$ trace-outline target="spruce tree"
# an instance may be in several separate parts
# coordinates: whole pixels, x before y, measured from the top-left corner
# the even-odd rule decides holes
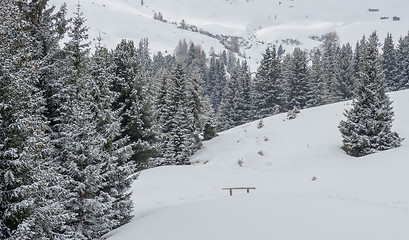
[[[134,153],[130,159],[136,163],[140,169],[146,168],[150,164],[149,160],[155,153],[154,144],[156,141],[156,134],[154,128],[152,106],[152,100],[150,97],[149,80],[148,76],[143,69],[133,41],[122,40],[118,45],[114,51],[113,56],[116,77],[112,86],[112,90],[116,92],[118,96],[113,105],[114,110],[119,110],[121,118],[121,128],[124,130],[121,137],[128,137],[130,142],[133,146]]]
[[[244,61],[242,65],[238,64],[232,71],[229,79],[224,90],[223,96],[218,114],[219,126],[221,130],[225,130],[254,120],[254,116],[252,114],[252,107],[253,107],[251,90],[252,92],[252,81],[247,63]]]
[[[343,140],[343,149],[347,154],[358,157],[372,153],[393,148],[400,146],[402,140],[397,133],[392,131],[393,112],[390,99],[386,94],[385,77],[382,71],[381,64],[379,60],[378,47],[378,38],[375,31],[369,38],[365,45],[366,45],[364,53],[363,65],[364,69],[361,73],[356,92],[355,98],[352,103],[352,109],[345,111],[346,120],[341,121],[339,127]]]
[[[339,82],[341,82],[340,78],[341,79],[339,63],[339,57],[338,57],[340,49],[339,42],[339,35],[335,32],[330,32],[325,35],[324,41],[322,47],[322,61],[324,69],[324,75],[327,82],[329,92],[331,97],[330,101],[335,102],[340,100],[339,94],[337,94],[339,87]]]
[[[396,52],[397,64],[398,70],[397,79],[396,90],[402,90],[408,88],[409,88],[409,33],[405,36],[400,38]]]
[[[299,109],[305,108],[312,97],[309,93],[311,92],[309,88],[310,86],[308,77],[309,75],[309,71],[306,51],[299,48],[296,48],[293,52],[290,58],[286,67],[285,79],[287,86],[287,106],[289,106],[289,109],[295,107]]]
[[[210,59],[205,86],[205,93],[209,98],[212,106],[215,110],[217,112],[221,101],[223,92],[227,79],[226,75],[225,66],[222,60],[213,56]]]
[[[89,41],[87,43],[87,29],[84,25],[84,20],[79,5],[73,19],[71,28],[68,34],[70,38],[64,48],[64,57],[60,63],[61,76],[58,80],[61,86],[55,96],[60,102],[57,112],[54,137],[53,142],[57,150],[54,158],[59,164],[59,172],[67,178],[63,188],[68,192],[63,198],[64,210],[69,216],[64,225],[59,230],[66,239],[96,239],[119,224],[112,219],[111,215],[107,213],[113,206],[115,200],[101,189],[107,182],[105,173],[107,172],[106,165],[111,157],[106,149],[107,137],[106,132],[101,131],[100,126],[101,108],[95,98],[98,78],[93,77],[91,69]]]
[[[161,140],[163,141],[160,155],[158,159],[160,165],[180,165],[189,164],[189,158],[192,152],[192,148],[191,148],[193,140],[192,136],[194,119],[193,121],[193,112],[189,111],[188,100],[187,83],[186,74],[182,64],[177,64],[173,71],[170,73],[169,77],[164,78],[159,96],[157,105],[160,110],[160,116],[162,132],[161,133]]]
[[[111,53],[99,43],[96,47],[95,52],[90,61],[90,72],[92,77],[93,85],[91,90],[94,100],[92,107],[96,119],[97,131],[105,140],[103,147],[105,159],[101,159],[102,164],[101,173],[103,177],[103,181],[100,187],[101,191],[99,196],[106,202],[110,202],[110,206],[104,210],[104,215],[109,219],[104,226],[107,230],[111,230],[120,226],[130,221],[133,206],[130,197],[130,188],[135,170],[135,164],[129,160],[133,153],[132,147],[128,142],[128,138],[121,136],[121,124],[120,111],[116,111],[112,110],[112,106],[118,96],[115,92],[111,91],[112,84],[115,78],[114,67]]]
[[[283,93],[281,74],[281,69],[280,60],[277,54],[275,47],[273,49],[267,48],[256,74],[253,85],[253,98],[254,104],[255,118],[262,118],[273,115],[275,111],[276,107],[282,108],[282,105],[284,105],[281,100],[281,96]]]
[[[388,90],[393,91],[395,91],[399,89],[398,73],[398,68],[397,55],[392,36],[389,32],[386,37],[384,43],[382,50],[382,54],[381,58],[382,62],[381,61],[382,65],[385,75],[385,79]]]
[[[338,79],[339,81],[337,85],[337,89],[335,91],[336,99],[343,100],[347,100],[352,98],[355,86],[354,67],[353,52],[352,47],[348,44],[344,44],[341,48],[338,55],[339,69],[340,78]]]
[[[310,91],[309,95],[311,96],[307,104],[308,107],[313,107],[323,105],[329,103],[329,94],[328,89],[327,82],[324,77],[323,71],[323,67],[321,59],[321,53],[319,49],[315,49],[313,53],[312,63],[310,73],[309,89]]]
[[[64,217],[61,203],[57,200],[65,193],[60,184],[61,176],[55,172],[57,167],[49,154],[51,148],[49,138],[47,133],[48,123],[44,115],[45,100],[42,91],[37,87],[40,77],[38,69],[42,62],[35,58],[37,50],[35,38],[31,34],[32,25],[26,18],[17,1],[11,0],[4,0],[0,6],[0,239],[59,239],[63,238],[55,231],[63,223]]]

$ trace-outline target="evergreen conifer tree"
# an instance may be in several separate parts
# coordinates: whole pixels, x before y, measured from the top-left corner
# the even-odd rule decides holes
[[[337,85],[338,86],[335,91],[336,95],[336,99],[343,100],[347,100],[352,98],[355,87],[354,67],[353,52],[352,47],[348,44],[344,44],[341,48],[338,55],[339,59],[339,72],[340,76],[339,81]]]
[[[339,82],[341,82],[340,70],[339,63],[339,57],[338,57],[340,49],[339,44],[339,37],[336,32],[326,33],[322,47],[322,61],[324,68],[324,75],[327,82],[329,92],[331,97],[330,101],[333,102],[339,101],[340,99],[337,93],[339,86]]]
[[[193,116],[193,112],[189,110],[189,104],[187,88],[187,77],[182,64],[177,64],[174,70],[173,70],[168,78],[164,78],[161,89],[159,93],[157,106],[160,110],[160,116],[162,131],[161,138],[163,142],[158,164],[163,165],[180,165],[189,164],[189,158],[192,152],[192,148],[193,136],[192,137],[194,123]]]
[[[409,88],[409,33],[405,36],[400,38],[396,52],[397,64],[398,70],[397,79],[396,90],[402,90],[408,88]]]
[[[113,91],[117,92],[118,96],[113,106],[115,110],[119,110],[121,118],[121,128],[124,130],[121,137],[128,137],[133,146],[134,153],[131,158],[141,169],[149,166],[149,160],[155,153],[154,144],[156,140],[156,134],[154,129],[153,114],[151,110],[152,104],[149,92],[149,87],[147,75],[144,72],[133,41],[122,40],[115,49],[113,55],[114,55],[115,71],[116,77],[113,83]]]
[[[111,91],[112,84],[115,78],[114,68],[111,55],[107,49],[101,46],[100,41],[90,61],[90,72],[92,77],[93,85],[91,91],[94,101],[91,106],[95,115],[97,130],[105,140],[103,147],[105,159],[101,159],[102,164],[101,173],[103,177],[103,181],[100,187],[100,196],[103,201],[110,203],[110,206],[104,209],[104,214],[109,220],[103,225],[107,230],[111,230],[120,226],[130,221],[132,209],[133,208],[129,190],[132,182],[135,171],[135,163],[129,160],[133,153],[132,148],[128,141],[128,137],[121,137],[121,125],[120,110],[113,111],[112,106],[118,96],[115,92]]]
[[[256,74],[253,85],[253,96],[254,104],[255,118],[262,118],[273,115],[275,111],[276,107],[282,108],[283,103],[282,98],[283,91],[281,79],[281,69],[280,60],[277,54],[275,47],[271,50],[267,48]]]
[[[385,74],[385,79],[388,90],[393,91],[399,90],[398,89],[399,84],[398,79],[398,70],[397,55],[392,36],[389,32],[386,37],[384,43],[382,50],[382,54],[381,58],[382,62],[382,66]]]
[[[312,97],[309,93],[311,92],[309,88],[310,86],[308,77],[309,75],[309,71],[307,57],[307,53],[299,48],[296,48],[293,52],[285,68],[286,72],[284,76],[286,81],[287,87],[287,105],[289,108],[294,107],[301,109],[305,108]]]
[[[45,100],[42,91],[38,88],[40,76],[38,70],[42,62],[35,58],[37,50],[35,38],[31,34],[32,25],[27,19],[18,1],[6,0],[0,4],[0,239],[62,239],[56,230],[63,223],[65,216],[62,211],[62,206],[58,199],[65,193],[60,184],[61,176],[55,172],[57,167],[49,154],[51,148],[47,131],[48,123],[44,115]]]
[[[393,118],[392,103],[386,94],[384,76],[379,59],[378,48],[378,38],[375,31],[369,38],[366,44],[364,59],[363,58],[364,69],[361,73],[361,77],[358,83],[355,98],[352,103],[352,109],[345,111],[346,120],[341,121],[339,127],[343,140],[343,150],[348,154],[354,156],[361,156],[376,152],[393,148],[400,146],[402,140],[397,133],[391,130]]]
[[[322,63],[321,58],[321,53],[319,49],[316,49],[313,53],[312,66],[311,64],[309,88],[310,92],[309,94],[311,97],[308,102],[306,106],[311,107],[318,106],[326,104],[329,102],[329,94],[328,89],[327,82],[324,77],[324,72]]]

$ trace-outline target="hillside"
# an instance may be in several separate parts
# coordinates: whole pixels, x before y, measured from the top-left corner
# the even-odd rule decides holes
[[[388,31],[393,34],[396,40],[402,35],[406,35],[408,31],[409,14],[408,10],[409,2],[402,0],[383,1],[379,0],[371,1],[356,1],[352,0],[338,1],[312,0],[308,1],[296,0],[215,0],[202,1],[196,0],[177,0],[173,1],[159,0],[81,0],[82,9],[90,27],[90,38],[95,39],[100,33],[108,48],[113,48],[124,38],[133,40],[137,42],[143,38],[149,38],[152,52],[163,51],[172,52],[180,39],[186,39],[202,45],[205,51],[209,52],[212,46],[217,52],[230,46],[231,40],[230,36],[237,36],[240,47],[240,53],[246,55],[251,65],[255,68],[267,46],[283,44],[284,48],[290,51],[297,46],[308,49],[321,45],[320,37],[330,31],[337,31],[340,36],[341,42],[354,44],[364,34],[369,35],[372,31],[377,30],[382,40]],[[70,13],[75,11],[78,0],[66,0]],[[153,20],[154,13],[161,13],[164,21]],[[59,6],[65,0],[50,0],[52,4]],[[183,19],[189,31],[179,28]],[[400,17],[400,21],[392,21],[393,16]],[[380,10],[376,12],[370,12],[369,8]],[[389,18],[381,20],[382,16]],[[200,32],[208,34],[203,36]]]
[[[350,157],[341,150],[341,138],[337,127],[343,116],[344,109],[351,107],[349,101],[305,110],[303,109],[294,120],[286,120],[285,113],[264,119],[264,127],[257,129],[257,121],[223,132],[216,138],[205,143],[202,149],[193,156],[192,166],[174,166],[160,167],[144,171],[133,185],[133,199],[135,206],[135,216],[132,222],[106,236],[111,240],[143,239],[148,240],[174,239],[181,240],[220,240],[224,239],[247,240],[281,239],[292,240],[304,239],[325,240],[385,239],[404,240],[409,238],[409,193],[407,189],[409,162],[406,158],[409,154],[409,145],[406,139],[399,148],[374,154],[359,158]],[[409,91],[391,93],[395,113],[394,130],[408,140],[409,134],[409,112],[406,107],[409,102]],[[231,197],[222,187],[253,186],[257,188],[248,194],[243,190],[234,191]],[[242,160],[242,167],[237,163]]]

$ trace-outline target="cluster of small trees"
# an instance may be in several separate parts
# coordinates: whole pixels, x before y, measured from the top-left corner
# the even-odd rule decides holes
[[[211,139],[215,134],[215,125],[209,100],[204,97],[204,86],[200,61],[194,60],[203,54],[199,47],[192,45],[186,56],[163,56],[160,52],[151,59],[147,39],[143,39],[137,48],[132,41],[122,40],[113,51],[103,47],[100,38],[92,53],[87,34],[87,28],[79,6],[73,18],[69,20],[65,18],[66,8],[64,4],[59,11],[47,6],[47,0],[35,1],[4,0],[0,5],[0,195],[0,239],[96,239],[109,231],[130,221],[133,206],[130,196],[130,186],[139,170],[155,165],[172,164],[188,164],[189,157],[200,147],[202,139]],[[68,39],[61,48],[60,42],[66,34]]]

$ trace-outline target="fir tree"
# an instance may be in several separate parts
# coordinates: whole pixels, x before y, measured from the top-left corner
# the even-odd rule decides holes
[[[24,16],[24,12],[18,6],[18,1],[6,0],[0,6],[0,230],[0,239],[62,239],[55,230],[62,223],[65,216],[62,212],[62,206],[58,200],[61,195],[65,194],[59,183],[62,177],[55,172],[56,166],[48,152],[51,148],[46,130],[48,126],[44,113],[45,100],[42,91],[37,87],[40,78],[38,68],[42,62],[35,58],[36,50],[35,38],[31,34],[31,24]]]
[[[69,32],[70,39],[64,46],[64,57],[61,62],[61,76],[59,80],[61,87],[56,97],[60,100],[56,122],[53,142],[58,150],[55,157],[59,164],[59,172],[68,178],[64,187],[68,193],[64,197],[64,210],[70,216],[59,230],[66,239],[96,239],[120,223],[113,221],[111,214],[106,214],[113,206],[115,199],[101,191],[103,186],[107,184],[106,175],[106,165],[111,157],[106,149],[107,137],[100,127],[101,114],[102,108],[98,104],[95,98],[97,87],[96,79],[92,75],[89,53],[90,49],[87,40],[87,29],[84,25],[84,20],[79,5]]]
[[[329,94],[328,89],[327,82],[324,77],[322,61],[321,60],[321,53],[319,49],[316,49],[313,54],[312,64],[310,72],[310,77],[309,88],[310,92],[309,94],[311,97],[308,102],[306,106],[311,107],[318,106],[326,104],[329,102]]]
[[[156,135],[153,124],[153,114],[151,110],[152,103],[149,94],[149,88],[147,75],[144,72],[133,41],[122,40],[114,51],[115,74],[116,74],[112,89],[119,95],[113,105],[114,110],[120,110],[121,122],[121,128],[124,130],[121,137],[128,137],[131,144],[133,144],[134,153],[131,158],[142,170],[149,165],[149,159],[155,154],[154,145],[156,139]]]
[[[397,64],[398,70],[397,79],[396,90],[402,90],[408,88],[409,82],[409,33],[405,36],[400,38],[396,52]]]
[[[210,59],[209,67],[206,80],[205,89],[205,93],[208,97],[209,95],[210,102],[213,107],[217,112],[221,101],[224,88],[227,80],[225,68],[223,61],[217,58],[212,56]]]
[[[284,104],[282,100],[283,90],[282,85],[281,68],[280,61],[275,48],[271,50],[267,48],[256,74],[254,81],[253,88],[253,97],[255,114],[255,118],[262,118],[273,115],[276,107],[282,108]]]
[[[361,72],[361,77],[358,83],[355,98],[352,103],[352,109],[346,111],[345,115],[347,119],[341,122],[339,127],[343,140],[343,150],[348,154],[354,156],[361,156],[376,152],[393,148],[400,146],[402,140],[396,133],[391,130],[393,118],[392,103],[386,94],[384,76],[379,59],[378,48],[378,38],[375,32],[369,38],[366,44],[364,62],[364,71]]]
[[[340,70],[339,63],[339,56],[338,58],[340,48],[339,45],[339,37],[336,32],[332,32],[325,35],[324,41],[322,47],[322,61],[324,69],[324,75],[327,82],[329,92],[331,97],[330,101],[335,102],[340,100],[339,95],[337,92],[339,88],[339,82],[341,82]]]
[[[121,137],[121,124],[120,111],[113,111],[112,106],[118,96],[115,92],[111,91],[112,84],[115,77],[114,68],[112,62],[112,57],[107,49],[98,44],[94,54],[90,62],[90,72],[94,82],[91,93],[95,101],[92,106],[96,120],[97,130],[105,140],[103,148],[106,154],[102,155],[106,158],[101,160],[102,164],[101,171],[103,178],[100,195],[101,199],[105,202],[109,202],[110,206],[104,210],[104,214],[109,220],[103,225],[107,230],[111,230],[120,226],[130,221],[132,209],[133,208],[129,190],[133,179],[132,177],[135,171],[135,164],[129,160],[133,153],[132,148],[128,141],[128,137]]]
[[[299,109],[305,108],[312,97],[308,94],[312,91],[309,90],[310,85],[308,81],[309,70],[308,66],[307,57],[307,53],[299,48],[296,48],[291,56],[285,69],[286,72],[284,76],[286,81],[287,87],[287,104],[288,108],[295,107]]]
[[[339,59],[339,72],[340,76],[339,81],[337,85],[338,86],[335,91],[336,95],[336,99],[343,100],[347,100],[352,98],[355,86],[354,69],[353,50],[349,44],[344,44],[341,48],[338,55]]]
[[[394,91],[398,90],[399,86],[398,75],[398,70],[397,55],[395,47],[393,41],[392,34],[388,33],[386,38],[385,39],[382,51],[383,52],[381,58],[382,62],[382,66],[385,74],[385,78],[386,84],[389,90]]]
[[[181,64],[177,64],[175,68],[171,73],[169,78],[164,78],[158,100],[158,106],[160,110],[160,115],[162,130],[161,138],[163,142],[161,153],[159,157],[159,164],[164,165],[178,165],[189,164],[189,158],[192,152],[191,145],[193,141],[192,136],[193,129],[192,128],[194,122],[193,119],[193,113],[189,111],[187,91],[187,84],[186,75]]]
[[[224,90],[223,96],[218,114],[219,126],[221,130],[225,130],[248,122],[252,120],[253,118],[251,111],[252,109],[252,98],[251,96],[252,82],[250,74],[249,69],[245,61],[242,66],[239,65],[233,70]]]

